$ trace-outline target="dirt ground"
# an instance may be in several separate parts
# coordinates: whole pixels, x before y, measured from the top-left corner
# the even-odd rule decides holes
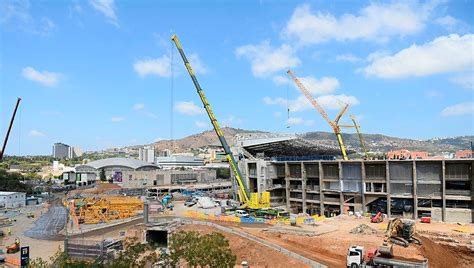
[[[222,233],[229,241],[230,247],[232,251],[237,257],[237,264],[240,264],[244,260],[248,262],[251,267],[310,267],[305,264],[297,260],[269,248],[236,235],[229,234],[208,226],[196,225],[186,225],[180,228],[183,230],[188,230],[198,231],[203,233],[216,232]]]
[[[349,247],[353,245],[358,245],[363,246],[366,250],[375,250],[380,246],[383,240],[386,224],[371,224],[367,218],[359,219],[347,216],[339,216],[339,217],[328,219],[313,226],[304,226],[305,230],[315,229],[316,236],[305,236],[294,234],[290,231],[291,227],[279,228],[270,227],[264,228],[254,228],[233,226],[233,228],[238,228],[254,235],[272,242],[309,258],[320,262],[330,267],[345,267],[346,254]],[[469,248],[462,244],[470,240],[471,234],[460,234],[454,229],[458,229],[456,224],[434,223],[429,225],[425,225],[418,223],[417,226],[420,230],[424,244],[421,246],[411,245],[407,248],[394,245],[394,254],[397,258],[414,261],[428,259],[430,267],[471,267],[474,262],[474,256]],[[447,232],[447,237],[457,237],[457,244],[445,244],[433,241],[425,232],[429,230],[431,235],[436,236],[440,230]],[[375,234],[356,234],[350,233],[351,229],[362,224],[364,224],[377,231]],[[473,225],[467,225],[468,232]],[[304,227],[294,227],[292,228],[299,229]],[[330,230],[321,232],[317,230]],[[282,230],[279,232],[271,229]],[[465,238],[463,241],[460,236]]]

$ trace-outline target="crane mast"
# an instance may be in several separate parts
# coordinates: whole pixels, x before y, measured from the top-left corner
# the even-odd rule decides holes
[[[364,153],[365,158],[368,159],[368,155],[364,140],[362,134],[360,130],[360,126],[356,124],[355,117],[352,115],[350,116],[355,128],[358,135],[359,140]]]
[[[21,99],[22,98],[18,97],[17,100],[9,126],[6,134],[2,148],[2,149],[0,152],[0,161],[4,160],[3,159],[3,157],[9,137],[14,121],[16,115]]]
[[[249,203],[249,192],[244,182],[236,161],[225,138],[223,133],[213,112],[201,87],[188,60],[176,35],[173,35],[171,39],[175,44],[183,61],[188,72],[193,82],[199,96],[203,104],[209,118],[224,150],[228,161],[233,172],[236,180],[240,188],[239,201],[242,203]]]
[[[348,160],[347,154],[345,148],[342,138],[340,127],[338,123],[340,119],[344,113],[347,109],[348,105],[345,106],[337,116],[334,121],[330,119],[325,111],[314,98],[309,92],[306,88],[292,72],[289,70],[286,72],[291,76],[295,83],[303,94],[308,99],[315,109],[316,109],[332,128],[335,134],[344,160]]]

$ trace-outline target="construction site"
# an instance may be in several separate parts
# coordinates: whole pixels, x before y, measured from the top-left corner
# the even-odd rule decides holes
[[[474,267],[474,159],[371,159],[365,147],[363,135],[354,115],[349,115],[353,124],[346,126],[338,123],[348,110],[349,104],[340,102],[341,110],[333,121],[292,70],[287,70],[288,75],[315,110],[331,127],[338,146],[330,146],[311,142],[295,135],[261,138],[242,138],[233,144],[229,144],[177,36],[173,34],[171,41],[188,73],[220,144],[230,171],[230,180],[223,181],[211,180],[173,183],[173,172],[169,171],[167,182],[158,179],[158,165],[150,164],[123,173],[116,170],[118,165],[124,167],[127,160],[90,169],[96,162],[108,162],[114,159],[101,160],[77,166],[93,175],[94,181],[76,189],[56,192],[43,203],[5,209],[2,221],[1,258],[9,267],[28,267],[22,265],[24,247],[28,245],[29,259],[52,257],[59,249],[69,258],[107,266],[123,252],[126,241],[136,240],[143,244],[152,245],[157,255],[169,251],[171,237],[179,231],[196,231],[202,234],[215,232],[223,234],[236,258],[236,267],[413,267],[417,268],[440,267]],[[341,133],[344,128],[353,128],[359,136],[361,157],[355,157],[355,148],[346,148]],[[146,183],[132,178],[137,172],[156,175]],[[21,99],[18,98],[3,147],[1,158]],[[106,171],[114,176],[120,173],[120,183],[106,178]],[[133,183],[122,184],[122,174]],[[155,262],[146,267],[162,267],[161,263]],[[104,178],[95,178],[100,171]]]

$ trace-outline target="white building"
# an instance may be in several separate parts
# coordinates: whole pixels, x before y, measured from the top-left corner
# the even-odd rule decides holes
[[[181,168],[181,167],[188,168],[199,167],[204,166],[204,159],[192,156],[192,154],[190,155],[182,155],[174,154],[174,155],[167,157],[156,157],[156,164],[160,166],[164,169]]]
[[[26,203],[26,194],[21,192],[2,192],[4,191],[0,192],[0,207],[7,208],[17,208],[24,207]]]
[[[154,147],[150,146],[145,146],[141,148],[139,148],[139,160],[151,163],[154,163],[155,158],[155,151]]]

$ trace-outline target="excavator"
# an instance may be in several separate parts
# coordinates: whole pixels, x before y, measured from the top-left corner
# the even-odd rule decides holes
[[[395,219],[390,220],[387,227],[383,244],[379,247],[378,252],[382,255],[388,257],[393,257],[393,244],[399,245],[404,247],[408,247],[410,243],[414,243],[418,245],[422,245],[422,241],[419,238],[415,237],[416,232],[415,225],[415,221],[411,220],[407,220],[398,218],[393,218]]]
[[[199,96],[210,120],[216,134],[225,152],[226,158],[228,161],[236,181],[239,188],[237,195],[241,204],[241,208],[248,209],[253,209],[270,208],[270,193],[265,191],[260,196],[259,193],[250,193],[244,181],[235,159],[226,140],[217,120],[205,95],[183,50],[177,36],[173,35],[171,39],[174,43],[193,82]]]
[[[16,115],[21,99],[22,98],[18,97],[17,100],[9,126],[6,134],[2,148],[2,149],[0,152],[0,161],[4,160],[3,159],[3,157],[9,137],[14,121]]]

